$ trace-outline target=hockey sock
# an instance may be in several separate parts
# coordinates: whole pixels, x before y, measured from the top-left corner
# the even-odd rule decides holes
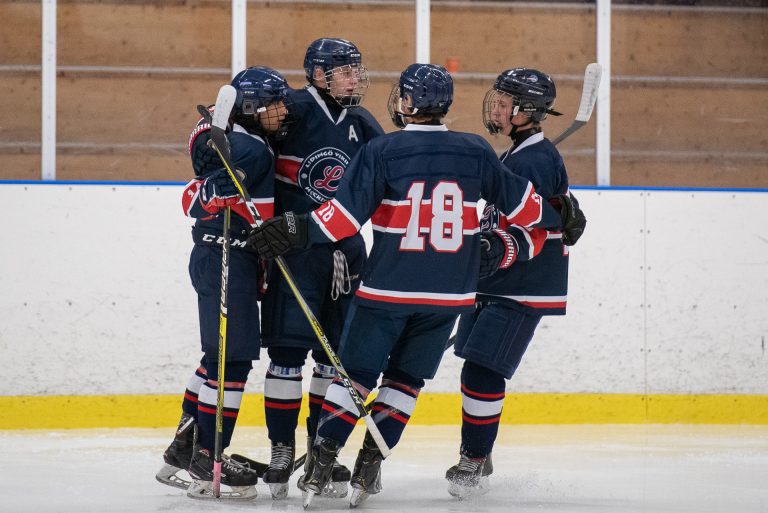
[[[252,366],[250,362],[227,362],[225,374],[223,410],[222,448],[226,448],[230,443],[239,411],[248,374]],[[197,443],[210,451],[214,450],[216,426],[215,427],[218,382],[213,374],[217,374],[218,367],[216,362],[208,361],[209,379],[201,386],[198,398],[198,436]]]
[[[461,376],[462,406],[462,444],[461,453],[471,458],[477,458],[484,457],[491,453],[497,435],[505,394],[505,377],[484,367],[465,361]]]
[[[200,389],[207,379],[207,373],[205,367],[201,364],[190,378],[189,377],[182,404],[182,410],[196,420],[197,420],[198,410],[198,397]]]
[[[316,443],[320,440],[327,438],[338,441],[340,446],[344,446],[359,418],[358,412],[348,390],[342,385],[341,380],[337,377],[328,388],[324,400],[318,423]],[[358,385],[357,388],[364,400],[370,391]]]
[[[336,375],[335,367],[328,365],[316,363],[314,368],[309,391],[309,410],[308,435],[313,439],[316,434],[318,421],[322,407],[323,401],[328,388]]]
[[[270,363],[266,376],[264,387],[264,402],[266,423],[270,440],[275,443],[293,444],[302,400],[302,367],[283,367]]]
[[[398,442],[410,418],[415,407],[420,388],[412,387],[400,382],[387,379],[383,379],[377,396],[372,406],[372,412],[373,418],[383,437],[388,447],[393,448]]]

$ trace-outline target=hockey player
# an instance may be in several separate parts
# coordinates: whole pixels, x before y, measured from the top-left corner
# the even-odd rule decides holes
[[[575,243],[584,227],[583,214],[577,231],[550,234],[537,258],[501,270],[480,281],[475,312],[461,314],[455,345],[455,354],[465,360],[461,375],[462,411],[460,461],[446,472],[450,494],[461,498],[488,491],[488,477],[493,471],[491,452],[497,435],[507,379],[511,378],[520,363],[542,315],[565,315],[568,271],[568,245]],[[501,161],[516,174],[530,180],[539,194],[546,200],[557,197],[559,201],[570,201],[568,176],[561,156],[552,143],[544,137],[541,124],[548,114],[559,115],[553,108],[556,96],[555,84],[548,75],[534,69],[516,68],[502,72],[486,95],[483,104],[483,121],[490,134],[502,134],[512,139],[512,147],[501,155]],[[486,205],[481,228],[501,235],[508,225],[493,205]]]
[[[307,213],[333,197],[350,161],[364,143],[384,133],[379,124],[361,104],[368,85],[367,72],[358,49],[352,42],[336,38],[320,38],[309,45],[304,59],[307,87],[291,92],[291,115],[296,121],[284,140],[279,143],[276,170],[276,212]],[[295,457],[295,437],[302,398],[302,369],[310,350],[315,363],[309,390],[308,442],[310,446],[315,435],[317,419],[325,392],[335,374],[292,292],[278,272],[272,275],[262,306],[262,335],[270,360],[264,387],[266,424],[272,448],[270,464],[262,479],[269,484],[273,498],[280,499],[286,496]],[[298,286],[311,308],[315,312],[332,344],[336,345],[367,252],[360,235],[338,242],[326,241],[311,248],[297,250],[285,256],[289,268],[298,271],[294,273]],[[337,464],[332,482],[323,493],[333,496],[346,496],[350,473],[346,467]]]
[[[188,383],[182,404],[182,415],[175,438],[164,454],[165,465],[157,475],[159,481],[173,486],[188,487],[187,495],[197,498],[211,498],[217,388],[223,230],[223,218],[218,214],[227,206],[231,207],[231,249],[229,265],[227,342],[222,447],[229,446],[252,360],[259,359],[260,337],[258,300],[260,281],[262,277],[261,262],[257,254],[244,250],[244,241],[253,220],[214,150],[208,147],[210,124],[202,118],[192,133],[188,144],[196,177],[185,188],[182,201],[185,213],[197,219],[192,230],[194,245],[190,256],[189,271],[198,299],[200,332],[203,355],[200,365]],[[284,78],[275,70],[265,67],[252,67],[238,73],[231,83],[238,92],[230,119],[231,129],[228,134],[233,160],[247,189],[264,219],[271,218],[274,208],[274,155],[267,137],[283,134],[287,124],[286,95],[288,87]],[[257,473],[224,455],[222,465],[221,483],[232,488],[229,492],[222,491],[222,497],[246,499],[256,496]],[[192,478],[191,484],[175,474],[186,469]]]
[[[543,202],[527,180],[512,173],[499,162],[489,144],[477,135],[449,131],[441,122],[452,102],[453,82],[444,67],[415,63],[403,71],[390,96],[390,112],[393,122],[404,129],[375,139],[364,146],[351,163],[335,197],[306,216],[289,213],[272,219],[251,233],[247,243],[268,259],[297,247],[352,237],[369,218],[375,231],[373,246],[341,337],[339,356],[361,396],[366,397],[384,372],[376,400],[372,405],[373,418],[389,448],[396,445],[414,409],[421,387],[435,374],[458,313],[473,309],[481,256],[481,237],[475,203],[483,196],[509,214],[507,220],[510,224],[560,226],[559,214]],[[337,379],[328,388],[312,453],[314,458],[306,482],[305,507],[330,481],[333,461],[356,425],[358,414],[347,389]],[[380,469],[383,456],[368,432],[352,471],[352,507],[381,490]],[[504,253],[494,256],[496,267],[512,265],[521,246],[527,251],[526,240],[515,242],[510,236],[504,244]]]

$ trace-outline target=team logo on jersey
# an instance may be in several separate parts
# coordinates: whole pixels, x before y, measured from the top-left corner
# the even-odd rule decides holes
[[[480,224],[480,231],[488,231],[499,227],[499,220],[500,216],[498,211],[493,204],[488,203],[484,208]]]
[[[344,172],[350,161],[349,156],[341,150],[331,147],[327,147],[315,151],[303,160],[297,174],[298,185],[303,189],[308,196],[318,203],[323,203],[334,196]]]

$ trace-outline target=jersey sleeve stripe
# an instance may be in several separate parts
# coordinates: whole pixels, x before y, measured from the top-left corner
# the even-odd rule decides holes
[[[310,214],[312,218],[327,237],[334,242],[355,234],[360,230],[360,225],[350,213],[339,203],[334,199],[328,201]],[[317,213],[322,212],[322,214]]]
[[[542,216],[541,209],[542,198],[536,193],[531,183],[529,183],[525,193],[519,206],[512,212],[505,217],[510,224],[516,224],[522,226],[529,226],[540,221]]]

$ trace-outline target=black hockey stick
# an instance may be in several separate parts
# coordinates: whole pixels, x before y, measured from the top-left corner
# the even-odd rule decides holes
[[[602,66],[597,63],[591,63],[586,67],[582,92],[579,108],[574,122],[564,131],[552,141],[555,146],[567,138],[587,123],[591,116],[596,101],[602,73]]]
[[[338,356],[333,349],[318,320],[309,307],[299,289],[284,259],[280,255],[275,261],[285,280],[295,297],[311,326],[324,351],[335,369],[341,382],[350,394],[360,417],[365,423],[383,456],[387,457],[391,452],[375,423],[369,413],[362,398],[346,372]],[[228,122],[229,112],[220,114],[215,109],[212,117],[211,136],[209,144],[218,154],[245,203],[247,209],[255,221],[254,226],[259,226],[263,221],[255,205],[237,173],[230,154],[228,141],[225,130]],[[236,96],[236,90],[230,85],[225,85],[220,88],[216,103],[217,107],[220,101],[225,104],[229,103],[234,104]]]

